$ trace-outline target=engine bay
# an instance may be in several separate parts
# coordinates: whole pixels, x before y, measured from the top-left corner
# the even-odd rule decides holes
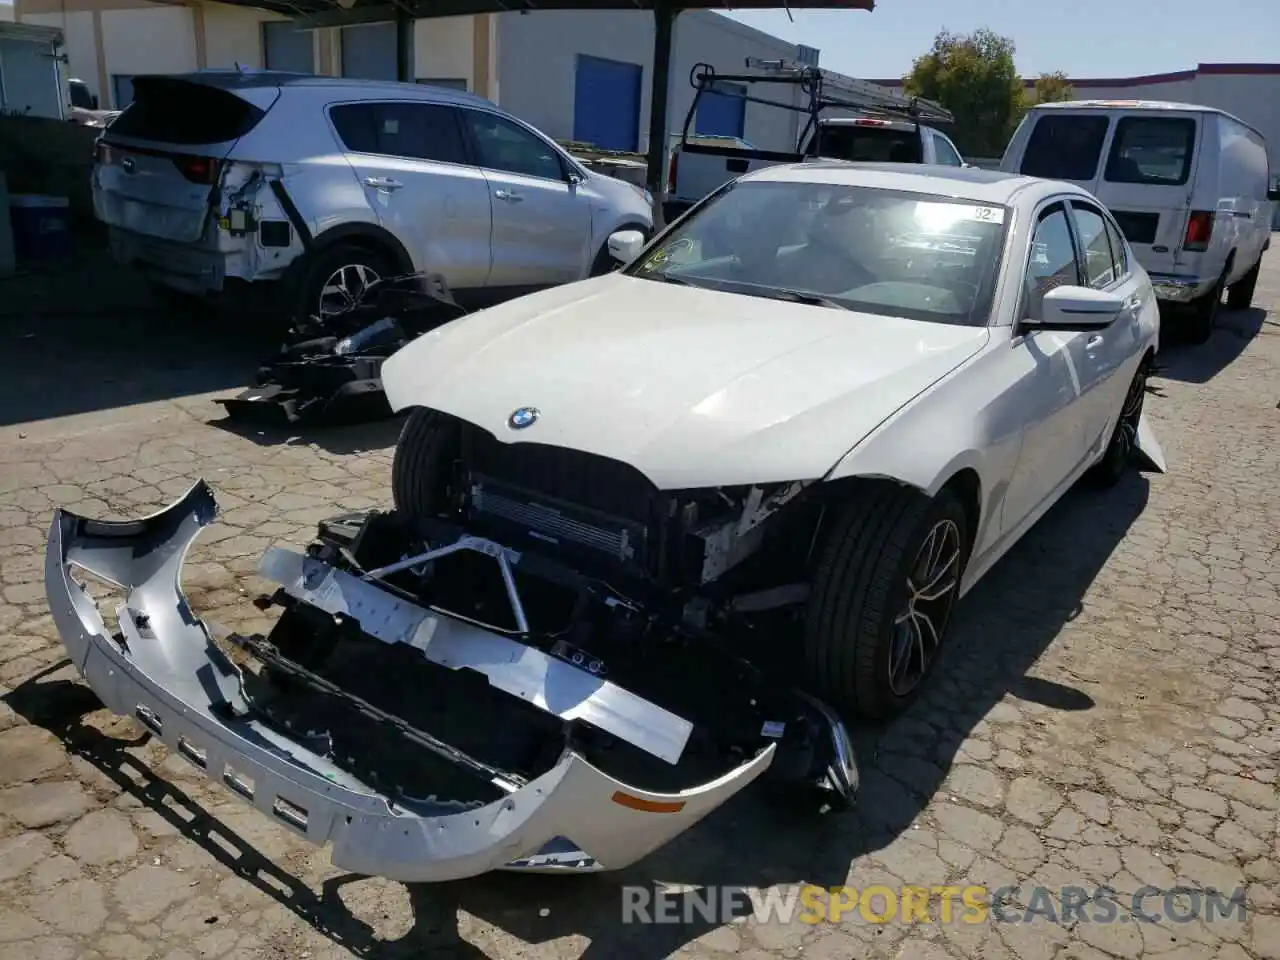
[[[715,780],[776,745],[766,778],[819,791],[836,807],[851,801],[857,775],[843,728],[829,708],[777,681],[734,652],[731,639],[691,625],[682,607],[642,603],[554,558],[509,547],[444,519],[411,525],[395,513],[374,512],[325,521],[305,557],[268,552],[262,572],[283,587],[259,603],[284,609],[270,635],[232,639],[262,665],[251,693],[257,713],[267,722],[399,803],[463,808],[486,804],[544,774],[571,750],[609,775],[642,789],[673,794]]]

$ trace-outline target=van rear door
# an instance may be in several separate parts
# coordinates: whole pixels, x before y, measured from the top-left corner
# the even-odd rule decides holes
[[[1144,267],[1152,273],[1173,273],[1186,238],[1192,195],[1201,150],[1203,115],[1161,109],[1130,112],[1117,116],[1101,172],[1092,192],[1110,209]]]
[[[1199,120],[1197,114],[1163,109],[1127,110],[1097,108],[1033,110],[1025,122],[1032,125],[1017,171],[1027,175],[1069,181],[1090,190],[1110,210],[1127,237],[1144,269],[1154,272],[1172,272],[1186,230],[1191,190],[1199,153]]]
[[[152,76],[134,78],[134,99],[99,140],[93,178],[95,215],[106,224],[161,239],[192,243],[202,238],[224,161],[238,140],[256,126],[280,94],[278,85],[247,81],[233,89],[215,84],[213,78]]]

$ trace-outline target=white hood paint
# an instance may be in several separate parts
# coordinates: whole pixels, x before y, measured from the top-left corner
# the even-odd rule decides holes
[[[577,449],[629,463],[663,489],[817,479],[826,473],[850,448],[911,399],[980,350],[989,337],[986,329],[884,317],[687,287],[613,274],[519,298],[452,322],[413,341],[388,359],[381,372],[392,409],[422,405],[471,421],[504,442],[535,442]],[[512,411],[536,406],[541,416],[530,428],[517,431],[506,425]]]

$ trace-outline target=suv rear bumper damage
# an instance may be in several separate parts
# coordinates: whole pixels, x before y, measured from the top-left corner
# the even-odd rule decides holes
[[[691,789],[665,793],[634,787],[602,771],[574,749],[565,749],[551,768],[526,782],[495,775],[496,801],[467,805],[445,800],[396,800],[371,786],[261,716],[246,690],[246,676],[216,645],[209,627],[191,611],[179,584],[184,557],[202,528],[214,520],[218,509],[210,488],[200,481],[172,506],[141,520],[110,522],[88,519],[60,509],[55,512],[47,544],[45,582],[51,612],[72,662],[112,713],[136,718],[167,746],[260,811],[317,846],[332,844],[331,860],[338,868],[405,882],[444,881],[500,869],[551,872],[624,869],[678,835],[766,772],[776,757],[774,742],[720,777]],[[575,710],[634,742],[651,733],[650,753],[670,752],[659,733],[678,734],[688,723],[619,687],[507,638],[434,614],[425,645],[406,638],[391,641],[366,625],[376,639],[427,649],[435,637],[447,639],[448,657],[467,659],[497,687],[559,717]],[[309,588],[317,609],[331,613],[335,597],[352,598],[349,585],[334,585],[340,570],[281,550],[264,557],[264,573],[275,571],[287,591]],[[122,589],[127,595],[116,611],[119,633],[112,633],[87,589],[71,576],[77,567]],[[852,789],[857,779],[842,727],[834,720],[833,733]],[[557,669],[580,675],[574,703],[563,699],[569,685],[552,686]],[[438,754],[456,754],[458,764],[485,765],[436,740]],[[380,593],[374,584],[343,574],[356,583]],[[515,660],[504,645],[524,651]],[[290,583],[291,571],[305,574]]]

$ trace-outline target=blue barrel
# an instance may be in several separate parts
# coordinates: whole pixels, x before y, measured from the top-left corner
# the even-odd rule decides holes
[[[72,241],[69,199],[64,197],[28,194],[10,195],[10,217],[14,241],[15,258],[19,260],[43,260],[71,255]]]

